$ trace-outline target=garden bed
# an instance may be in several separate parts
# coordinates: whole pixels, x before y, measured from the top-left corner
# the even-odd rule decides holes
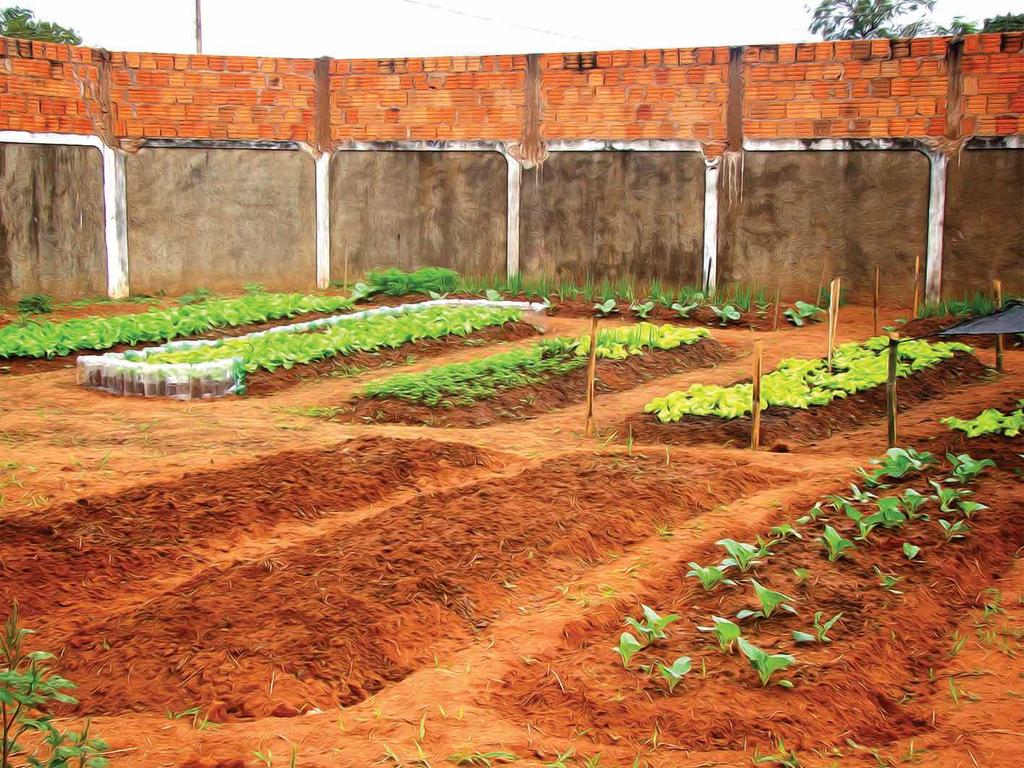
[[[772,406],[763,410],[761,416],[761,444],[783,451],[788,444],[809,444],[863,423],[869,419],[885,419],[886,386],[882,384],[832,401],[828,404],[801,409]],[[676,444],[709,443],[740,446],[749,445],[751,432],[751,416],[728,419],[711,416],[688,415],[673,423],[662,423],[653,415],[627,419],[622,433],[637,441]],[[942,394],[953,388],[980,381],[990,374],[990,370],[969,353],[956,352],[954,357],[897,381],[897,401],[899,409],[905,409]]]
[[[353,422],[417,424],[438,427],[480,427],[495,423],[526,419],[585,400],[587,372],[584,366],[563,375],[555,375],[540,383],[501,391],[490,397],[466,404],[447,403],[433,406],[397,398],[355,397],[347,407],[332,417]],[[653,350],[641,355],[632,355],[623,360],[602,360],[598,363],[595,390],[599,395],[629,390],[649,380],[697,367],[710,367],[730,358],[731,354],[724,346],[710,339],[704,339],[694,344],[669,350]]]
[[[973,515],[962,538],[947,539],[936,519],[957,520],[963,513],[940,513],[934,500],[921,509],[932,517],[909,520],[894,528],[878,527],[833,562],[821,540],[824,521],[798,522],[812,501],[782,509],[767,524],[791,523],[802,538],[785,538],[737,521],[720,534],[742,542],[776,540],[749,572],[728,571],[736,585],[721,584],[707,592],[687,573],[694,565],[717,563],[726,554],[722,546],[688,547],[632,600],[605,603],[564,628],[560,647],[517,667],[496,686],[490,698],[505,717],[534,733],[584,732],[595,752],[649,744],[652,733],[678,751],[747,750],[753,740],[765,755],[781,741],[802,758],[831,744],[833,757],[886,752],[896,740],[926,737],[946,724],[936,713],[936,699],[961,707],[970,700],[971,674],[956,669],[955,655],[976,630],[980,644],[1013,654],[1014,629],[1000,628],[999,593],[990,588],[997,577],[1010,571],[1024,532],[1024,518],[1011,512],[1019,507],[1020,479],[1010,471],[1018,460],[1011,445],[997,455],[998,466],[971,486],[972,498],[988,506]],[[789,654],[794,660],[763,685],[736,642],[729,653],[720,648],[715,635],[697,629],[712,625],[713,615],[733,620],[748,643],[771,654]],[[664,629],[666,637],[639,651],[626,668],[614,650],[627,617],[640,615],[640,603],[678,618]],[[758,605],[749,578],[787,596],[796,613],[778,611],[769,618],[739,619],[737,613]],[[912,488],[927,493],[930,480],[943,481],[949,466],[909,474],[878,493],[889,497]],[[642,666],[688,656],[690,670],[669,693],[665,677]],[[812,617],[820,611],[822,622],[841,614],[824,641],[796,642],[792,632],[813,633]],[[826,521],[843,537],[854,541],[859,529],[850,518],[829,508]],[[971,615],[980,617],[965,636],[958,634]],[[903,545],[920,548],[911,561]],[[728,765],[742,763],[734,753]],[[785,678],[793,688],[777,685]]]

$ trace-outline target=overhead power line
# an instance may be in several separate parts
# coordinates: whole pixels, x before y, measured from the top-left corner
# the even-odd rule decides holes
[[[590,45],[596,44],[602,46],[613,48],[632,48],[610,41],[585,37],[569,33],[527,25],[503,19],[481,15],[421,0],[398,0],[407,4],[487,23],[491,23],[522,30],[580,42]]]

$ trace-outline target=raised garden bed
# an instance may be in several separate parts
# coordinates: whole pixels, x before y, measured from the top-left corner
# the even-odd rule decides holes
[[[884,419],[886,399],[886,385],[882,382],[871,387],[872,374],[877,381],[876,370],[866,372],[856,391],[836,391],[834,382],[830,382],[831,389],[812,389],[812,398],[820,398],[823,404],[805,403],[803,408],[773,402],[769,379],[765,376],[761,420],[761,444],[784,450],[787,443],[808,444],[825,438],[836,432],[851,428],[872,417]],[[751,432],[749,378],[725,388],[708,388],[711,396],[720,398],[720,406],[730,417],[685,412],[677,418],[662,411],[627,420],[623,432],[634,440],[678,444],[706,443],[744,445],[749,444]],[[947,345],[950,355],[945,359],[932,359],[918,370],[910,370],[915,363],[903,363],[897,386],[897,405],[902,409],[923,402],[952,388],[981,380],[990,374],[989,369],[963,348],[952,349]],[[810,378],[820,372],[819,361],[793,360],[795,369],[808,368]],[[795,389],[780,394],[783,403],[788,398],[796,402],[807,396]],[[647,410],[658,412],[657,407],[667,399],[661,398],[648,405]],[[699,385],[688,392],[703,396]],[[869,361],[873,369],[884,361]]]

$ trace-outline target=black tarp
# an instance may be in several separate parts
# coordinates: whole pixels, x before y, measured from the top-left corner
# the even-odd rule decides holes
[[[1014,300],[1006,303],[1001,310],[988,315],[963,321],[941,331],[936,335],[987,335],[1024,333],[1024,302]]]

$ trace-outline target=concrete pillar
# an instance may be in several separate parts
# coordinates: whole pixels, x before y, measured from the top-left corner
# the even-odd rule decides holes
[[[705,157],[704,221],[703,242],[702,288],[706,294],[714,291],[717,284],[717,263],[718,205],[718,195],[721,157]]]

